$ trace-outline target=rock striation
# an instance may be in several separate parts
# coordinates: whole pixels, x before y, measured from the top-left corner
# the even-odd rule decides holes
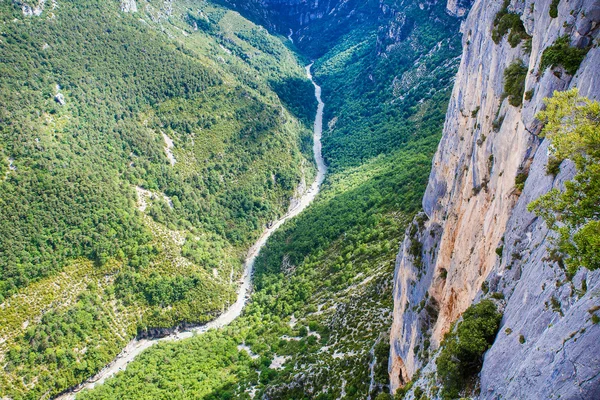
[[[557,176],[547,175],[548,144],[537,136],[542,126],[534,117],[543,108],[543,99],[555,92],[578,86],[581,95],[600,100],[600,50],[597,46],[600,29],[600,0],[560,1],[556,18],[550,17],[551,2],[511,1],[507,11],[518,14],[531,41],[523,40],[513,47],[505,35],[497,45],[491,35],[496,15],[504,6],[503,1],[475,0],[463,25],[463,55],[448,110],[442,139],[435,157],[423,204],[424,211],[409,228],[398,255],[394,280],[394,323],[391,331],[390,378],[393,391],[411,380],[418,370],[435,372],[435,366],[430,357],[452,325],[470,305],[493,292],[502,293],[507,302],[500,331],[492,347],[486,354],[481,375],[480,398],[600,398],[600,325],[592,324],[589,310],[600,305],[600,273],[581,270],[570,283],[556,263],[549,259],[551,233],[545,224],[525,209],[530,202],[555,187],[561,187],[574,176],[574,168],[567,159]],[[540,69],[543,51],[565,34],[572,45],[590,49],[575,75],[571,76],[561,67]],[[513,107],[503,94],[505,68],[520,60],[527,66],[523,106]],[[452,12],[459,14],[460,2],[450,1],[447,8]],[[418,384],[426,389],[434,385],[421,375]],[[514,183],[518,176],[527,178],[521,190]],[[482,284],[490,290],[481,291]]]

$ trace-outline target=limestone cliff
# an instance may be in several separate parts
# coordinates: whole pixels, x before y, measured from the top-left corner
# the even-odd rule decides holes
[[[599,304],[600,274],[583,270],[570,282],[566,282],[564,272],[548,258],[550,233],[544,223],[526,210],[527,204],[541,195],[571,179],[575,171],[569,161],[565,161],[556,177],[546,174],[548,146],[536,136],[541,127],[534,115],[543,107],[543,99],[556,91],[578,86],[581,95],[600,100],[600,51],[597,46],[600,29],[600,0],[559,1],[557,18],[550,17],[551,1],[510,1],[508,11],[519,15],[531,43],[526,38],[513,47],[505,35],[497,45],[491,35],[496,15],[504,6],[502,1],[476,0],[463,25],[463,55],[447,114],[443,137],[433,162],[433,168],[423,202],[424,213],[417,217],[408,231],[398,255],[395,275],[394,322],[391,333],[390,377],[393,390],[411,380],[417,370],[434,372],[436,363],[428,361],[451,326],[472,303],[486,296],[481,290],[484,280],[490,291],[504,294],[506,305],[500,331],[492,347],[486,354],[481,375],[481,398],[596,398],[600,393],[600,326],[591,323],[588,310]],[[573,77],[560,67],[541,70],[542,51],[566,34],[574,47],[591,48]],[[514,107],[503,94],[505,68],[520,59],[527,68],[523,105]],[[421,374],[419,385],[427,388],[432,375]],[[515,185],[516,177],[526,178],[522,190]],[[458,3],[454,1],[447,6],[456,13]]]

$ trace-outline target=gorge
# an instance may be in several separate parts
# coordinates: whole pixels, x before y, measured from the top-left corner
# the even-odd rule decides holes
[[[152,339],[135,339],[128,343],[124,350],[112,361],[97,374],[78,386],[55,398],[57,399],[74,399],[77,392],[86,389],[93,389],[96,385],[101,384],[116,373],[125,369],[128,363],[132,361],[142,352],[158,342],[166,341],[173,342],[192,337],[212,329],[219,329],[228,325],[240,316],[250,296],[251,286],[251,279],[255,260],[271,235],[289,219],[299,215],[317,196],[326,174],[326,168],[321,151],[322,120],[324,107],[325,106],[321,99],[321,89],[312,79],[311,70],[312,64],[306,67],[306,73],[315,88],[315,97],[318,103],[313,131],[313,152],[317,167],[317,174],[313,183],[304,193],[300,193],[301,197],[290,204],[290,208],[284,216],[270,225],[250,248],[244,262],[244,267],[235,303],[215,319],[201,326],[183,328],[182,330],[176,329],[174,333],[165,336]]]
[[[598,247],[597,134],[596,104],[583,101],[600,99],[600,4],[598,0],[336,1],[278,0],[132,0],[22,1],[1,1],[0,59],[0,177],[0,397],[10,399],[64,398],[89,399],[362,399],[545,398],[590,399],[600,397],[600,292],[597,261]],[[561,101],[558,123],[538,112],[552,109],[549,98]],[[563,157],[558,136],[571,134],[573,151]],[[571,197],[557,206],[560,191]]]

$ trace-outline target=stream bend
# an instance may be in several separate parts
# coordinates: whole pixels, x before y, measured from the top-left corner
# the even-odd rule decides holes
[[[228,325],[240,316],[248,300],[251,287],[251,278],[255,261],[270,236],[288,220],[300,214],[316,197],[324,180],[327,169],[322,154],[322,143],[321,145],[324,104],[321,97],[321,87],[316,84],[311,73],[312,63],[306,67],[306,74],[315,87],[315,97],[318,103],[313,132],[313,152],[317,167],[317,174],[314,181],[310,187],[287,213],[265,230],[260,237],[249,250],[246,259],[236,302],[232,305],[222,314],[215,319],[203,325],[193,327],[156,339],[132,339],[115,359],[95,375],[76,387],[72,388],[55,398],[55,400],[73,400],[78,392],[85,389],[91,389],[103,383],[118,372],[126,369],[127,365],[146,349],[159,342],[177,341],[207,332],[208,330],[221,328]]]

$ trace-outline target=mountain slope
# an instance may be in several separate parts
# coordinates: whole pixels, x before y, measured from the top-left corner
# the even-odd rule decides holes
[[[266,223],[284,213],[301,179],[311,179],[313,172],[308,110],[314,106],[313,89],[295,55],[262,29],[227,10],[208,4],[147,2],[134,14],[121,12],[118,2],[87,1],[28,4],[16,1],[0,3],[3,26],[0,46],[3,60],[0,76],[0,156],[2,164],[0,187],[0,301],[0,355],[3,367],[0,377],[1,395],[16,398],[52,395],[85,379],[110,361],[131,337],[184,323],[208,321],[234,300],[244,252]]]
[[[300,40],[297,33],[291,36],[300,51],[313,55],[310,45],[326,42],[329,49],[314,62],[315,76],[322,87],[325,106],[324,155],[328,163],[328,176],[318,199],[298,217],[286,223],[269,241],[256,263],[253,295],[242,316],[222,331],[180,342],[152,348],[131,364],[127,371],[91,391],[79,394],[82,398],[105,399],[120,397],[155,398],[169,393],[173,397],[236,398],[260,397],[281,398],[362,399],[388,391],[387,374],[388,333],[392,311],[390,278],[401,232],[419,208],[433,153],[441,132],[450,83],[458,63],[460,19],[448,15],[444,4],[433,3],[420,8],[418,4],[359,2],[331,2],[328,7],[341,8],[356,25],[350,30],[339,29],[340,13],[315,13],[320,16],[304,27],[312,34],[310,41]],[[278,23],[287,20],[270,2],[229,2],[249,16],[276,15]],[[297,18],[295,2],[277,4],[279,10],[288,10],[290,20]],[[364,14],[368,8],[372,18],[352,20],[351,15]],[[278,25],[277,30],[287,35],[289,25]],[[271,22],[263,22],[272,29],[275,16]]]

